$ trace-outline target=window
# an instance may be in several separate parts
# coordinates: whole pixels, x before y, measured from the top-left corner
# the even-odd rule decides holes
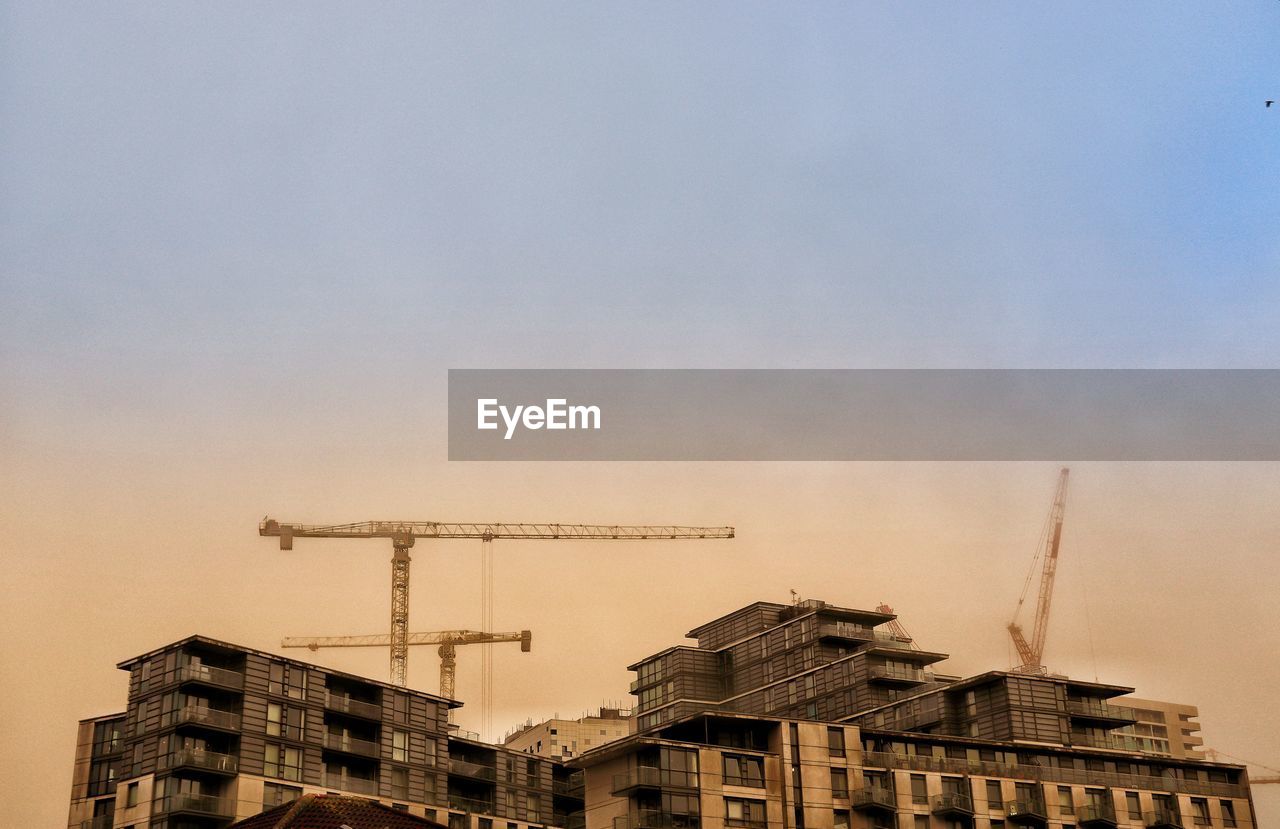
[[[138,805],[139,795],[139,782],[133,782],[128,784],[126,791],[126,796],[125,807],[133,807]]]
[[[669,748],[663,747],[661,751],[660,759],[661,781],[663,785],[686,787],[697,787],[698,783],[697,772],[697,755],[696,751]]]
[[[1142,814],[1139,795],[1135,792],[1128,792],[1125,794],[1126,800],[1126,805],[1130,820],[1142,820]]]
[[[845,747],[844,732],[843,728],[837,727],[828,727],[827,732],[829,755],[835,757],[845,757]]]
[[[930,818],[926,815],[914,815],[913,829],[930,829]]]
[[[834,810],[833,825],[834,829],[849,829],[850,825],[850,812],[847,810]]]
[[[749,786],[759,788],[764,787],[763,774],[763,759],[759,757],[732,755],[725,754],[723,758],[724,784],[729,785]]]
[[[1210,826],[1210,816],[1208,802],[1206,798],[1193,798],[1190,800],[1192,812],[1194,822],[1196,826]]]
[[[986,780],[986,795],[990,811],[1001,811],[1003,808],[1003,800],[1002,789],[1000,781],[994,780]]]
[[[392,760],[403,762],[408,762],[408,754],[409,736],[407,732],[399,730],[393,730],[392,735]]]
[[[270,736],[276,736],[299,740],[303,739],[305,710],[295,706],[286,706],[280,703],[268,702],[266,732]]]
[[[392,808],[398,811],[408,812],[409,808],[407,804],[397,803],[392,804]]]
[[[290,780],[301,780],[301,752],[298,748],[286,747],[275,744],[267,744],[265,748],[264,775]]]
[[[117,761],[105,761],[91,763],[89,786],[88,791],[90,797],[109,793],[115,789],[115,781],[118,775]]]
[[[468,821],[466,815],[461,814],[449,813],[448,824],[449,829],[468,829]]]
[[[394,718],[396,722],[407,723],[409,719],[409,699],[407,695],[399,693],[395,693],[393,701]]]
[[[478,829],[493,829],[493,822],[491,818],[482,818],[484,817],[478,819]]]
[[[926,777],[923,775],[918,775],[912,774],[910,779],[912,802],[915,805],[927,805],[928,801]]]
[[[282,663],[273,663],[269,666],[268,693],[277,696],[284,696],[294,699],[305,699],[306,693],[306,670],[299,666],[286,665]]]
[[[1075,812],[1071,787],[1059,787],[1058,789],[1058,801],[1059,811],[1062,816],[1073,816]]]
[[[267,782],[264,786],[264,796],[263,805],[264,809],[290,802],[302,796],[302,788]]]
[[[849,798],[849,792],[847,770],[834,768],[831,771],[831,785],[833,797],[840,798]]]
[[[725,825],[732,826],[761,827],[766,825],[765,810],[765,803],[761,801],[732,798],[725,798],[726,814]]]
[[[1224,826],[1227,827],[1236,827],[1237,825],[1233,801],[1227,800],[1220,800],[1220,809]]]
[[[390,774],[391,782],[391,797],[405,799],[409,798],[409,776],[407,768],[393,767]]]

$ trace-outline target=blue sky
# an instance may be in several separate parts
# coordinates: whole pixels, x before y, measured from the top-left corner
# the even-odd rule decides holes
[[[638,503],[656,503],[653,522],[730,523],[757,513],[792,522],[849,522],[829,537],[963,562],[928,511],[975,521],[970,548],[985,551],[1002,532],[1002,510],[1039,519],[1052,470],[754,469],[460,468],[443,463],[444,372],[451,367],[1275,367],[1280,332],[1280,107],[1262,107],[1280,96],[1280,3],[814,3],[804,4],[164,3],[5,3],[0,6],[0,496],[12,512],[4,544],[15,562],[5,628],[33,633],[2,644],[6,663],[61,670],[57,648],[89,648],[61,697],[0,700],[63,724],[119,703],[108,665],[157,644],[158,631],[120,616],[117,603],[155,601],[178,554],[185,574],[238,595],[210,565],[221,554],[260,560],[252,527],[263,509],[294,507],[303,519],[468,518],[501,507],[503,520],[640,520]],[[1273,544],[1274,469],[1253,464],[1244,470],[1095,471],[1094,510],[1123,504],[1084,536],[1136,553],[1133,578],[1165,578],[1172,609],[1190,601],[1161,556],[1204,562],[1211,547],[1224,581],[1207,614],[1245,605],[1267,622],[1259,595],[1232,593]],[[1231,697],[1219,715],[1244,752],[1275,743],[1252,723],[1229,720],[1251,700]],[[62,787],[54,798],[24,791],[15,809],[33,826],[63,818]],[[209,622],[179,596],[158,606],[176,639]],[[744,531],[763,589],[792,578]],[[844,513],[844,489],[891,492],[856,521]],[[70,736],[36,763],[41,774],[69,775]],[[240,634],[259,647],[295,630],[276,622]],[[146,530],[156,515],[192,530],[180,543]],[[619,664],[670,641],[667,631],[608,657]],[[916,624],[946,633],[951,623],[924,614]],[[915,600],[936,609],[950,584]],[[111,603],[79,603],[107,583]],[[1181,684],[1169,692],[1207,699],[1208,690]],[[1246,648],[1225,654],[1240,665],[1257,657]]]

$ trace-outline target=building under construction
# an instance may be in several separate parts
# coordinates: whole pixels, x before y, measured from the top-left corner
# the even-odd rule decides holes
[[[693,629],[696,644],[675,646],[634,664],[635,733],[593,747],[566,763],[460,736],[447,725],[452,700],[205,638],[191,637],[119,664],[131,677],[125,713],[81,722],[69,829],[217,829],[307,792],[358,793],[459,829],[845,829],[1003,829],[1014,826],[1185,829],[1196,827],[1255,828],[1245,767],[1135,751],[1114,732],[1136,721],[1133,712],[1110,701],[1132,688],[1001,670],[963,679],[935,672],[946,654],[919,648],[886,610],[866,611],[809,601],[786,605],[759,601]]]

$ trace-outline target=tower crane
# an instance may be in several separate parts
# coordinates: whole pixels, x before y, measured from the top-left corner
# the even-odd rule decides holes
[[[1017,672],[1042,675],[1048,672],[1042,664],[1060,544],[1068,483],[1069,469],[1064,467],[1060,470],[1054,499],[1048,518],[1041,545],[1034,558],[1014,615],[1007,627],[1022,663],[1013,669]],[[1034,574],[1036,561],[1043,558],[1035,618],[1031,641],[1027,641],[1021,626],[1017,621],[1017,616],[1023,605]]]
[[[392,684],[406,685],[409,638],[408,619],[410,551],[417,539],[480,539],[486,545],[494,539],[593,540],[728,539],[735,537],[733,527],[645,526],[607,525],[494,523],[452,523],[425,521],[371,521],[334,525],[316,525],[283,523],[267,517],[259,525],[259,536],[279,538],[280,550],[291,550],[295,538],[332,538],[355,539],[383,538],[392,540],[391,580],[390,672]]]
[[[909,643],[914,650],[916,646],[913,639],[903,624],[897,619],[894,609],[886,603],[881,603],[876,608],[877,612],[894,615],[895,617],[885,624],[890,635],[899,641]]]
[[[439,685],[439,695],[449,698],[454,698],[455,686],[456,647],[462,645],[520,642],[522,652],[531,652],[531,632],[527,630],[509,633],[491,633],[466,630],[442,631],[414,633],[407,634],[407,646],[439,644],[438,653],[441,659]],[[386,647],[392,642],[389,634],[319,637],[285,637],[280,644],[284,648],[307,648],[314,652],[323,647]]]

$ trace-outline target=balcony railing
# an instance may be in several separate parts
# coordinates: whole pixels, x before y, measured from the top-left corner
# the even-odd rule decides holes
[[[1243,798],[1248,796],[1246,787],[1237,784],[1221,783],[1096,771],[1087,771],[1057,767],[1014,764],[897,754],[885,752],[863,752],[863,765],[873,768],[898,769],[959,774],[986,777],[996,777],[1045,782],[1155,791],[1175,792],[1216,797]]]
[[[449,758],[448,773],[461,775],[473,778],[492,781],[496,779],[496,769],[490,766],[454,758]]]
[[[696,829],[700,824],[700,819],[698,815],[688,814],[679,814],[650,809],[640,809],[632,812],[626,816],[614,818],[614,829]]]
[[[325,787],[358,794],[373,795],[378,795],[378,781],[374,779],[330,774],[325,774]]]
[[[973,816],[974,812],[972,800],[969,795],[957,792],[945,792],[934,796],[930,800],[931,812],[936,815]]]
[[[925,672],[919,669],[911,669],[891,668],[884,666],[872,666],[869,670],[869,677],[873,680],[889,682],[898,682],[917,683],[925,681]]]
[[[198,664],[189,664],[178,668],[178,681],[183,682],[193,681],[208,685],[239,690],[243,688],[244,682],[244,676],[241,672]]]
[[[1118,822],[1115,810],[1109,803],[1091,803],[1081,808],[1077,817],[1077,823],[1083,827],[1116,827]]]
[[[552,786],[553,794],[557,795],[581,797],[584,791],[584,775],[581,771],[573,773],[568,779],[553,779]]]
[[[823,623],[818,626],[818,638],[835,638],[867,641],[876,639],[876,632],[870,627],[851,623],[838,622],[834,623]]]
[[[557,814],[553,815],[552,825],[564,829],[585,829],[585,811],[576,811],[568,814]]]
[[[1161,807],[1144,814],[1144,826],[1150,829],[1181,829],[1185,826],[1177,809]]]
[[[223,817],[233,817],[235,812],[234,804],[230,799],[211,795],[181,793],[163,796],[155,801],[155,814],[187,813]]]
[[[490,801],[463,797],[458,795],[451,794],[447,797],[450,808],[465,811],[470,813],[491,814],[494,812],[494,804]]]
[[[195,749],[179,749],[162,756],[160,762],[162,768],[171,768],[188,767],[231,774],[235,774],[238,770],[238,758],[233,755]]]
[[[1112,705],[1108,703],[1097,701],[1075,700],[1067,700],[1067,712],[1077,716],[1107,720],[1136,721],[1135,713],[1133,708]]]
[[[328,749],[371,758],[379,758],[381,753],[379,744],[374,741],[360,739],[341,734],[325,733],[324,738],[324,747]]]
[[[225,730],[238,731],[240,727],[240,717],[236,713],[202,706],[186,705],[176,711],[176,722],[196,724]]]
[[[896,797],[894,791],[888,788],[877,786],[868,786],[852,791],[850,799],[850,807],[855,810],[867,810],[876,809],[888,811],[896,810]]]
[[[1032,797],[1023,797],[1005,802],[1005,815],[1010,821],[1023,824],[1030,823],[1047,823],[1048,817],[1044,802],[1038,798]]]
[[[613,775],[613,782],[611,793],[615,795],[635,788],[652,787],[657,787],[661,785],[661,769],[654,767],[638,766],[624,773]]]
[[[326,693],[325,702],[325,707],[329,709],[368,719],[382,720],[382,709],[380,705],[354,699],[348,696],[330,693]]]

